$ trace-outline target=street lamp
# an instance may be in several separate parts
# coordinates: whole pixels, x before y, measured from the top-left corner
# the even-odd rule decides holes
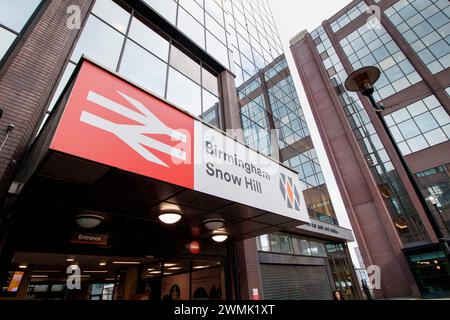
[[[369,66],[358,69],[349,75],[345,82],[345,88],[351,92],[360,92],[369,99],[386,133],[389,138],[400,161],[410,181],[431,225],[448,260],[450,263],[450,248],[440,229],[438,224],[425,199],[412,173],[394,139],[382,114],[383,106],[378,104],[373,97],[374,89],[374,85],[379,78],[381,73],[377,67],[373,66]]]
[[[442,215],[442,212],[439,206],[437,198],[433,196],[429,196],[427,199],[435,208],[435,209],[439,216],[444,227],[445,227],[447,231],[448,233],[448,229],[444,219]]]

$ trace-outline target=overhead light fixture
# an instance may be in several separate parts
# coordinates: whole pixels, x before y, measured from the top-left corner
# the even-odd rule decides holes
[[[148,268],[147,271],[154,271],[156,269],[152,268]]]
[[[27,265],[25,264],[21,264],[23,265],[19,265],[18,268],[21,269],[26,269],[27,267]]]
[[[211,267],[208,265],[201,265],[193,267],[193,269],[201,269]]]
[[[215,231],[214,233],[213,231],[212,239],[216,242],[220,243],[226,241],[228,237],[228,234],[224,231]]]
[[[168,212],[161,212],[158,216],[159,220],[164,223],[167,224],[174,224],[178,222],[182,217],[182,214],[178,212],[172,212],[166,211]]]
[[[174,273],[169,272],[165,272],[164,275],[170,275]]]
[[[160,271],[152,271],[148,273],[152,274],[159,274],[162,272]]]
[[[113,264],[139,264],[142,262],[134,261],[113,261]]]
[[[68,262],[72,262],[76,259],[72,258],[67,258],[66,261]]]
[[[402,229],[407,229],[408,227],[408,226],[404,220],[400,219],[395,219],[394,221],[394,225],[399,229],[404,230]]]
[[[183,268],[181,267],[170,267],[166,269],[170,270],[179,270]]]
[[[164,267],[172,267],[177,265],[177,263],[164,263]]]
[[[106,262],[101,262],[100,261],[99,266],[106,266]]]
[[[101,224],[104,220],[104,215],[96,212],[86,211],[83,212],[75,216],[75,220],[78,225],[83,228],[89,229],[94,228]]]
[[[204,226],[208,229],[211,230],[216,230],[224,227],[225,219],[221,218],[212,218],[210,219],[205,219],[203,222]]]

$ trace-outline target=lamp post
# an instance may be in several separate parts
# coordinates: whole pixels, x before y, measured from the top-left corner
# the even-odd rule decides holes
[[[417,196],[436,235],[449,263],[450,263],[450,248],[440,229],[438,224],[425,199],[411,171],[395,141],[385,120],[382,114],[383,106],[378,104],[373,97],[374,89],[374,85],[380,76],[380,70],[374,66],[369,66],[358,69],[349,75],[345,82],[345,88],[351,92],[360,92],[369,99],[389,139],[392,144],[397,155],[410,181]]]
[[[432,196],[430,196],[426,199],[435,207],[435,209],[439,216],[443,225],[447,231],[449,233],[450,233],[448,229],[444,219],[442,215],[442,212],[440,208],[436,197]]]

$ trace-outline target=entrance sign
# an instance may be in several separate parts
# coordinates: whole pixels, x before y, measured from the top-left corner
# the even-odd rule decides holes
[[[187,188],[305,222],[310,222],[298,178],[295,172],[260,154],[154,96],[136,87],[117,76],[85,60],[81,66],[50,147],[51,149]]]

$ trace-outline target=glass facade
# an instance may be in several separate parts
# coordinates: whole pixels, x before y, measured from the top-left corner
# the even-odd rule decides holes
[[[390,114],[385,117],[387,123],[390,128],[391,132],[401,151],[405,155],[416,152],[449,140],[450,138],[450,116],[440,104],[434,95],[431,95]]]
[[[435,206],[430,200],[428,203],[438,222],[441,226],[443,234],[450,234],[450,163],[445,165],[433,168],[427,170],[416,174],[417,179],[425,198],[433,197],[436,202]]]
[[[430,71],[435,74],[445,69],[450,67],[450,2],[446,0],[401,0],[385,11],[385,14],[398,30],[411,47],[417,54]]]
[[[408,262],[415,278],[418,286],[424,297],[432,298],[447,297],[450,290],[450,277],[447,271],[450,266],[445,257],[444,253],[441,251],[436,251],[430,250],[427,252],[423,252],[415,254],[411,254],[407,255]]]
[[[428,238],[421,221],[392,163],[361,102],[355,93],[347,92],[344,88],[343,84],[347,76],[342,64],[323,27],[320,27],[311,33],[314,42],[325,67],[333,66],[335,72],[329,74],[331,83],[334,87],[348,120],[349,124],[353,131],[362,152],[382,195],[391,216],[392,222],[395,226],[398,234],[404,244],[412,243],[422,241]]]
[[[409,61],[391,37],[381,25],[379,28],[370,28],[368,24],[365,24],[341,40],[340,43],[354,70],[356,70],[364,66],[377,66],[381,71],[381,75],[376,85],[376,91],[374,94],[375,100],[382,100],[422,80]],[[333,72],[329,70],[329,75],[333,77]]]
[[[195,116],[202,118],[210,124],[220,128],[219,108],[220,104],[218,82],[218,74],[198,58],[193,56],[179,44],[153,25],[136,11],[120,1],[104,0],[97,0],[87,21],[56,91],[48,112],[50,112],[79,60],[82,55],[99,62],[104,66],[120,74],[145,89],[171,102]]]
[[[344,14],[331,23],[331,27],[334,33],[335,32],[336,32],[357,18],[362,14],[367,12],[368,11],[368,7],[366,3],[364,2],[360,2]]]
[[[316,153],[312,143],[307,142],[310,134],[306,122],[285,57],[281,55],[265,68],[258,71],[253,77],[237,88],[240,105],[241,116],[244,132],[245,143],[261,153],[270,156],[276,157],[281,155],[281,162],[299,172],[299,180],[308,191],[304,193],[310,216],[328,223],[337,224],[337,220],[335,214]]]
[[[26,24],[41,2],[43,0],[24,0],[18,1],[4,0],[0,0],[0,60],[2,59],[11,46],[23,29]]]

